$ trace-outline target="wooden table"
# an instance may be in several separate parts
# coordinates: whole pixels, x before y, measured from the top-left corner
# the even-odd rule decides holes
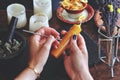
[[[44,70],[41,76],[41,79],[40,80],[69,80],[69,79],[66,74],[64,68],[62,58],[58,60],[54,59],[51,55],[50,58],[48,60],[47,65],[46,65]],[[15,62],[9,62],[9,61],[5,63],[0,64],[1,64],[0,67],[2,66],[2,68],[0,72],[0,78],[3,78],[3,80],[10,80],[18,74],[25,68],[28,61],[28,48],[27,51],[23,52],[26,53],[21,58],[13,60],[11,60]],[[93,55],[91,54],[89,54],[93,56],[95,55],[93,54],[99,54],[96,52],[98,51],[93,49],[96,47],[97,47],[98,36],[97,29],[98,29],[95,24],[93,19],[91,19],[91,20],[83,24],[82,25],[83,32],[82,33],[85,37],[87,44],[89,52],[88,50],[89,53],[91,50],[92,49]],[[96,64],[93,64],[93,62],[91,67],[90,65],[90,71],[95,80],[113,80],[110,78],[111,74],[110,76],[110,71],[108,67],[108,66],[103,63],[100,63],[96,62]],[[53,17],[50,21],[49,24],[50,22],[50,27],[52,27],[56,29],[56,30],[60,32],[60,31],[64,29],[67,30],[73,25],[67,24],[59,20],[56,15],[56,12],[53,12]],[[3,27],[7,27],[7,22],[6,11],[2,10],[4,11],[0,11],[0,28],[1,26]],[[119,80],[120,78],[119,76],[120,72],[120,68],[119,70],[120,65],[119,64],[115,64],[115,75],[116,77],[112,79],[117,80]],[[29,23],[29,19],[32,14],[32,11],[30,10],[28,11],[27,12],[27,17]],[[26,34],[21,31],[23,29],[18,30],[23,34],[25,34],[25,38],[26,37],[30,36]],[[28,29],[28,22],[26,26],[26,27],[22,28],[24,29]],[[52,67],[56,67],[54,69],[54,71]],[[53,79],[53,75],[51,74],[55,74]],[[96,57],[98,57],[95,59],[99,60],[97,58],[99,57],[95,56]],[[55,65],[53,66],[48,66],[50,65]],[[45,77],[49,76],[49,78],[47,78]],[[47,73],[44,72],[49,72]],[[52,77],[50,77],[51,75]],[[26,60],[23,60],[24,59]],[[93,66],[94,65],[96,66]],[[61,70],[58,70],[59,69]],[[7,71],[9,72],[6,72]]]

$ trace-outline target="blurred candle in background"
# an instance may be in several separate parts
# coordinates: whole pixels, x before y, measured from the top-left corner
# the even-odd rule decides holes
[[[25,26],[27,22],[26,13],[25,7],[21,4],[17,3],[12,3],[14,4],[10,4],[7,8],[7,13],[8,23],[9,23],[12,17],[13,16],[18,18],[18,21],[16,29],[17,28],[21,28]]]
[[[46,15],[47,14],[40,13],[38,14],[36,14],[30,17],[29,24],[29,30],[34,31],[38,30],[40,27],[49,27],[48,18]]]
[[[39,13],[43,13],[47,15],[49,21],[52,17],[52,1],[50,0],[33,0],[34,14]]]

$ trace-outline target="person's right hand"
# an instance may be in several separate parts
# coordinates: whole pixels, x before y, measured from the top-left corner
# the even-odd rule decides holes
[[[85,42],[83,37],[79,34],[80,35],[75,36],[77,35],[74,35],[73,38],[71,38],[69,45],[67,49],[68,49],[70,54],[68,55],[67,56],[65,51],[64,55],[64,63],[66,71],[71,80],[91,80],[93,79],[90,74],[88,66],[88,54]]]
[[[59,34],[55,29],[48,27],[41,27],[36,33],[41,35],[32,35],[29,40],[30,50],[29,49],[30,53],[30,57],[28,65],[29,63],[29,66],[24,69],[15,79],[16,80],[36,80],[37,77],[41,75],[40,74],[42,71],[44,67],[44,66],[46,63],[48,59],[51,47],[53,46],[54,48],[59,42],[54,38],[59,38]]]
[[[54,48],[57,43],[58,45],[58,41],[54,38],[59,38],[59,34],[55,29],[48,27],[50,28],[46,27],[43,27],[39,29],[36,33],[43,35],[46,35],[44,36],[34,35],[30,37],[29,44],[30,42],[30,55],[29,66],[34,67],[32,68],[36,68],[36,70],[37,70],[41,73],[45,64],[46,64],[50,51],[51,47],[54,46]]]

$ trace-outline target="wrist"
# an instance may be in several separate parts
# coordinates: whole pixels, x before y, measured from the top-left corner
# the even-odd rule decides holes
[[[84,70],[78,73],[78,78],[81,78],[79,79],[81,80],[93,80],[93,78],[90,73],[89,70]],[[76,80],[80,80],[78,79],[76,79]]]
[[[35,72],[39,74],[43,71],[43,66],[38,64],[30,63],[28,64],[28,68],[30,68]]]
[[[81,70],[83,71],[76,72],[75,75],[71,76],[71,80],[93,80],[93,78],[90,73],[89,70]]]
[[[35,74],[33,70],[27,67],[28,68],[26,68],[13,80],[36,80],[37,79],[37,75]]]
[[[30,66],[26,67],[31,70],[35,75],[38,79],[40,77],[40,73],[37,69]]]

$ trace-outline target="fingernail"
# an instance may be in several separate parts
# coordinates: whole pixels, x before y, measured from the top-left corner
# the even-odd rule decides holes
[[[76,40],[76,35],[73,35],[73,40]]]

